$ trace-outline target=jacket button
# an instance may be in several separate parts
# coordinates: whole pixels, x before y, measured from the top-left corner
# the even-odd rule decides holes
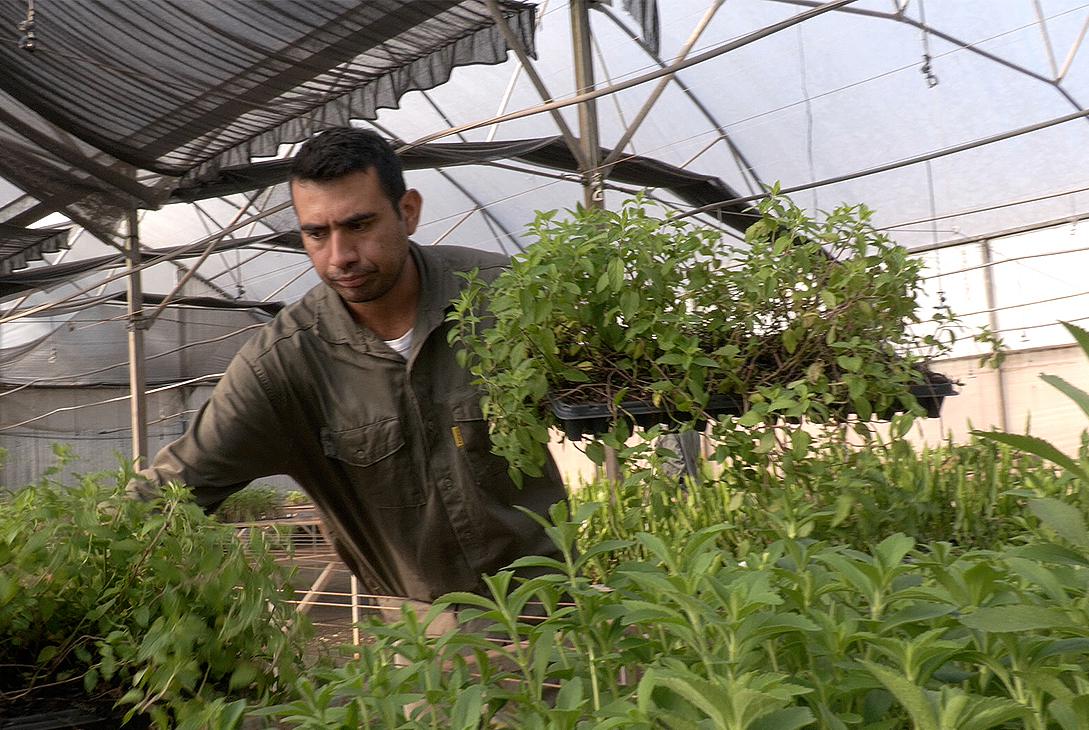
[[[452,487],[453,483],[450,478],[443,478],[440,483],[443,488],[448,489]]]
[[[365,454],[364,450],[362,449],[357,449],[355,452],[355,456],[359,458],[362,458]]]

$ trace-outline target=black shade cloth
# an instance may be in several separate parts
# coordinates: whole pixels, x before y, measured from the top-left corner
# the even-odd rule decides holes
[[[276,301],[267,302],[248,300],[232,300],[207,296],[176,296],[169,300],[171,305],[208,308],[213,309],[249,309],[262,311],[271,316],[275,315],[286,305],[282,302]],[[156,306],[166,299],[166,295],[143,293],[142,300],[145,307]],[[127,293],[122,292],[110,297],[104,301],[127,303],[128,299]]]
[[[405,169],[424,169],[472,164],[482,164],[496,160],[518,160],[534,165],[573,172],[578,172],[578,165],[564,141],[559,137],[489,142],[437,143],[421,145],[407,149],[400,155]],[[717,177],[695,173],[646,157],[633,156],[624,158],[610,171],[609,180],[644,187],[666,188],[695,207],[742,197]],[[287,180],[291,159],[283,159],[224,169],[214,178],[176,188],[171,199],[175,202],[188,202],[269,187]],[[722,207],[712,213],[736,231],[745,231],[755,219],[753,210],[747,203]],[[611,150],[602,149],[602,160]]]
[[[42,259],[44,253],[53,253],[68,247],[68,229],[30,229],[0,224],[0,277],[6,276],[16,270],[26,267],[30,261]]]
[[[63,283],[89,272],[124,265],[124,254],[118,253],[72,262],[35,268],[17,273],[0,275],[0,298],[19,293],[44,289]],[[301,249],[301,244],[297,231],[278,234],[256,236],[217,242],[213,249],[214,254],[257,244]],[[206,246],[188,245],[141,251],[140,262],[163,256],[174,258],[196,257],[202,254]]]
[[[494,142],[436,143],[410,148],[400,155],[406,169],[422,169],[484,163],[494,160],[520,160],[534,165],[573,172],[577,172],[577,163],[560,137]],[[701,206],[741,197],[717,177],[695,173],[649,158],[636,156],[623,159],[612,169],[610,180],[639,186],[667,189],[693,206]],[[286,181],[291,160],[268,161],[224,169],[213,179],[179,187],[172,193],[171,202],[190,202],[273,186]],[[0,298],[27,291],[49,287],[93,270],[121,264],[124,256],[117,254],[76,262],[0,276]],[[223,241],[217,244],[216,251],[248,246],[261,242],[287,248],[302,249],[297,230],[283,230],[272,237],[265,236]],[[745,231],[756,218],[755,210],[746,204],[735,204],[719,208],[709,213],[739,232]],[[145,252],[144,256],[169,255],[190,247],[189,256],[199,255],[203,247],[184,246]],[[607,156],[610,150],[602,149],[602,157]]]
[[[640,25],[643,40],[651,51],[656,54],[660,52],[660,24],[658,12],[658,6],[656,0],[624,0],[624,8]]]
[[[27,15],[27,0],[0,0],[0,174],[55,210],[65,209],[87,220],[109,225],[130,205],[156,206],[181,176],[194,177],[276,153],[279,145],[304,139],[321,129],[375,116],[379,108],[395,106],[404,93],[445,83],[455,66],[506,61],[507,48],[483,0],[285,0],[261,3],[250,0],[69,0],[36,4],[33,52],[19,47],[17,26]],[[521,43],[533,51],[534,6],[506,0],[500,3]],[[136,170],[155,172],[136,180]]]

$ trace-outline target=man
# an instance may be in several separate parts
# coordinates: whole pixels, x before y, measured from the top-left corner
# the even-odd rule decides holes
[[[490,281],[509,263],[504,256],[454,246],[421,247],[409,240],[420,218],[422,199],[417,190],[406,190],[400,163],[391,147],[374,132],[337,127],[306,142],[293,161],[290,186],[303,244],[322,283],[281,313],[242,348],[185,435],[162,450],[132,488],[144,497],[169,480],[190,485],[199,504],[210,510],[254,478],[286,473],[304,487],[324,513],[339,553],[369,592],[429,601],[452,590],[480,591],[482,574],[495,572],[522,555],[557,553],[542,529],[517,509],[518,504],[540,514],[566,496],[557,468],[550,460],[542,478],[526,478],[521,490],[509,480],[506,461],[493,453],[472,376],[457,364],[445,321],[449,305],[465,282],[456,272],[478,269]]]

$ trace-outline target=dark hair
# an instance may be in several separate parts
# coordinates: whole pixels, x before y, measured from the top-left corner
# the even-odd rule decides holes
[[[330,181],[355,172],[375,169],[382,189],[396,210],[406,190],[401,163],[390,144],[374,131],[350,127],[335,127],[321,133],[305,142],[293,159],[290,171],[290,180]]]

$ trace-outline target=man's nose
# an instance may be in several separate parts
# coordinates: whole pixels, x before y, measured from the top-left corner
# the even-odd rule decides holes
[[[333,230],[330,235],[330,254],[329,263],[335,267],[343,269],[355,263],[359,260],[359,255],[353,237],[342,231]]]

